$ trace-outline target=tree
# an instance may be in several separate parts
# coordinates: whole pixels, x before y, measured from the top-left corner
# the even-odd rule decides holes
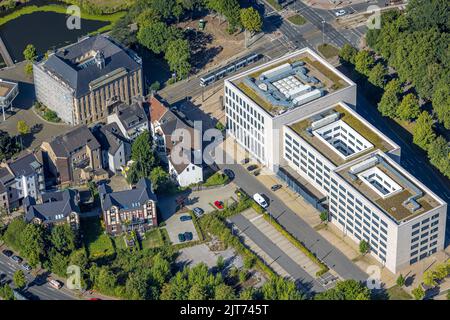
[[[339,57],[341,61],[343,61],[347,63],[354,64],[355,62],[355,56],[356,56],[358,52],[356,48],[355,48],[351,45],[346,43],[341,49],[339,53]]]
[[[106,267],[101,267],[98,274],[97,278],[95,280],[95,285],[99,291],[104,293],[107,294],[113,294],[116,286],[117,280],[116,275],[110,270]]]
[[[182,35],[181,31],[176,28],[177,27],[169,26],[163,22],[158,21],[153,23],[145,24],[140,28],[137,34],[137,38],[140,43],[155,53],[159,54],[166,51],[168,45],[172,40],[181,39]]]
[[[146,299],[148,288],[148,280],[145,275],[141,272],[134,272],[129,275],[125,285],[125,291],[128,299],[135,300],[142,300]]]
[[[397,117],[398,117],[402,120],[409,120],[417,118],[420,114],[420,108],[419,101],[416,96],[412,93],[410,93],[405,96],[404,97],[397,110],[396,109]]]
[[[242,26],[248,31],[252,34],[259,32],[262,30],[262,20],[260,15],[259,12],[252,7],[248,7],[250,8],[244,8],[240,10],[240,18]]]
[[[369,252],[370,247],[369,243],[363,239],[363,240],[360,241],[359,246],[359,250],[361,254],[365,254]]]
[[[236,299],[236,296],[234,292],[233,288],[227,285],[222,283],[223,284],[220,284],[215,288],[214,299],[219,300],[232,300]]]
[[[136,22],[140,28],[146,25],[149,25],[155,22],[161,21],[161,17],[159,13],[152,8],[147,8],[137,16],[136,21]]]
[[[413,130],[413,142],[422,148],[428,150],[429,145],[436,139],[436,135],[433,129],[433,120],[431,116],[428,112],[424,111],[419,115],[416,124]]]
[[[13,280],[15,287],[19,289],[20,290],[24,288],[27,284],[27,281],[24,272],[21,270],[17,270],[13,275]]]
[[[178,79],[182,79],[187,77],[191,69],[191,65],[189,62],[190,57],[190,53],[189,42],[183,39],[177,39],[170,42],[169,43],[165,54],[165,58],[169,65],[170,69],[176,73]]]
[[[70,226],[66,224],[61,225],[57,225],[52,228],[50,237],[50,241],[52,245],[58,252],[67,254],[68,256],[74,249],[75,251],[76,238],[75,234]]]
[[[328,212],[326,211],[322,211],[320,214],[320,218],[322,222],[324,222],[328,221]]]
[[[245,255],[243,259],[243,264],[244,268],[249,269],[253,267],[255,263],[255,258],[251,255]]]
[[[6,160],[11,158],[15,153],[19,151],[20,148],[14,138],[13,140],[10,135],[6,131],[0,130],[0,161]]]
[[[302,294],[298,290],[294,282],[284,279],[280,277],[271,277],[262,287],[262,291],[263,299],[268,300],[303,300],[304,298]]]
[[[405,284],[405,279],[402,274],[400,274],[396,281],[396,282],[399,287],[403,287]]]
[[[21,241],[20,241],[22,233],[26,226],[26,222],[21,218],[17,217],[10,222],[3,236],[3,239],[7,245],[17,251],[21,251],[22,246],[21,245]]]
[[[4,283],[6,284],[0,285],[0,297],[4,300],[13,300],[15,299],[13,290],[12,289],[9,284]]]
[[[42,225],[38,225],[33,223],[30,223],[25,226],[20,236],[20,241],[21,253],[28,261],[30,265],[34,267],[43,261],[45,254],[45,247],[44,230]]]
[[[24,50],[23,53],[25,60],[29,62],[33,62],[35,61],[37,57],[37,53],[36,49],[33,44],[28,44]]]
[[[30,133],[31,132],[30,128],[24,120],[19,120],[17,123],[17,130],[19,134],[20,135],[22,148],[23,148],[22,137],[25,135]]]
[[[424,289],[420,286],[419,286],[412,290],[412,294],[416,300],[421,300],[425,297],[425,293]]]
[[[150,179],[152,183],[152,185],[155,191],[161,191],[165,190],[165,188],[170,180],[169,174],[161,167],[160,166],[153,168],[150,175]]]
[[[355,70],[367,76],[375,63],[374,57],[373,56],[369,51],[365,50],[361,50],[356,54],[355,59]]]
[[[188,300],[206,300],[207,298],[207,294],[205,288],[198,284],[193,284],[189,291]]]
[[[225,266],[225,262],[223,257],[224,256],[220,255],[217,260],[217,261],[216,265],[218,270],[221,271],[223,270]]]
[[[70,257],[57,251],[55,248],[52,248],[49,253],[49,261],[50,265],[49,267],[53,273],[54,273],[62,277],[68,276],[67,275],[67,268],[69,264],[69,261]]]
[[[316,300],[370,300],[371,296],[370,290],[365,286],[361,283],[355,280],[351,279],[352,280],[338,281],[334,288],[330,289],[318,294],[313,298]]]
[[[152,149],[152,143],[151,136],[148,130],[139,135],[136,139],[132,145],[131,159],[135,161],[134,166],[138,179],[144,177],[150,177],[150,173],[152,169],[156,163],[156,159],[154,153]]]
[[[435,92],[433,93],[432,100],[433,109],[436,114],[439,121],[443,123],[443,124],[446,129],[450,129],[450,91],[448,87],[448,82],[442,80],[437,86]]]
[[[378,109],[383,116],[387,116],[393,118],[396,116],[396,112],[399,102],[399,97],[401,93],[401,84],[398,79],[394,79],[389,82],[385,87],[385,91],[378,105]]]
[[[384,88],[385,84],[385,79],[388,73],[387,70],[382,63],[377,63],[370,71],[368,77],[368,81],[375,86],[376,86],[380,88]]]

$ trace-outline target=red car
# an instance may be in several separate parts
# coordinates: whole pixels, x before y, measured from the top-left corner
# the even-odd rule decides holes
[[[224,207],[224,206],[222,201],[218,201],[218,200],[214,202],[214,205],[219,209],[223,209]]]

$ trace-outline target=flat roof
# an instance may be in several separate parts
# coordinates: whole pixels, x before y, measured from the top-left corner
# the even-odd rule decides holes
[[[247,96],[273,116],[281,114],[288,110],[300,107],[302,105],[326,95],[354,84],[338,72],[338,71],[310,49],[305,48],[280,58],[254,68],[231,78],[230,81]]]
[[[10,93],[17,85],[17,83],[7,81],[3,80],[0,79],[0,97],[7,97]]]
[[[374,129],[370,127],[366,121],[358,119],[350,110],[350,108],[341,103],[340,103],[320,113],[289,125],[291,129],[312,146],[325,157],[331,161],[337,167],[370,153],[378,149],[384,152],[388,152],[398,148],[387,138],[377,133]],[[355,153],[344,158],[330,145],[320,138],[315,134],[309,134],[307,129],[311,127],[311,124],[335,113],[339,113],[339,118],[336,118],[334,122],[342,121],[350,127],[371,144],[373,147],[364,150],[360,152]]]
[[[441,205],[439,201],[425,190],[424,187],[412,181],[403,173],[404,169],[399,166],[392,161],[388,161],[386,156],[378,153],[374,156],[368,156],[357,163],[346,166],[336,171],[343,179],[358,190],[362,194],[380,208],[397,222],[410,220],[412,218],[427,212]],[[388,181],[392,180],[400,187],[398,190],[384,196],[374,190],[367,181],[362,181],[362,174],[375,168],[377,170],[373,172],[380,172],[388,177]],[[360,164],[360,172],[353,174],[351,169],[357,169]],[[414,201],[407,201],[413,197]],[[378,161],[373,160],[378,159]]]

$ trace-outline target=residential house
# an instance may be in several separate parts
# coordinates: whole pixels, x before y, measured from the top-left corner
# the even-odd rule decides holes
[[[4,212],[10,212],[10,210],[17,208],[21,206],[25,197],[30,196],[37,198],[40,198],[41,194],[45,189],[44,171],[43,168],[42,161],[37,158],[41,156],[39,153],[36,155],[31,153],[14,160],[0,164],[0,206]]]
[[[64,134],[56,137],[49,142],[46,141],[42,143],[41,148],[43,151],[43,157],[46,170],[55,178],[57,184],[67,184],[71,183],[78,184],[83,183],[91,179],[100,180],[108,178],[108,174],[102,167],[102,154],[100,144],[89,129],[84,125],[75,128]]]
[[[119,127],[123,135],[128,139],[132,141],[134,140],[141,134],[149,129],[148,119],[145,111],[143,106],[143,102],[135,99],[135,101],[129,105],[125,103],[118,103],[112,107],[113,113],[108,116],[107,121],[108,124],[112,123],[116,123]]]
[[[64,191],[50,192],[42,194],[42,203],[36,203],[36,198],[29,196],[24,199],[25,220],[28,222],[40,224],[47,226],[51,226],[57,224],[68,224],[75,230],[79,229],[80,221],[79,194],[77,190],[69,189],[64,190]]]
[[[108,186],[104,184],[99,185],[99,191],[104,221],[106,232],[112,235],[117,235],[131,230],[144,231],[152,227],[157,226],[156,197],[152,190],[151,183],[147,178],[141,178],[133,189],[116,192],[112,192]]]
[[[104,169],[108,169],[114,173],[116,173],[122,170],[123,166],[125,166],[131,155],[130,151],[131,145],[129,141],[122,133],[117,123],[114,122],[109,124],[97,127],[93,131],[94,135],[100,143],[102,151],[102,165]]]
[[[150,126],[152,135],[155,142],[158,155],[162,161],[168,164],[170,176],[181,186],[186,186],[197,183],[203,182],[203,164],[201,155],[201,151],[200,133],[192,127],[182,115],[171,110],[158,98],[153,96],[149,102],[149,111],[151,122]]]

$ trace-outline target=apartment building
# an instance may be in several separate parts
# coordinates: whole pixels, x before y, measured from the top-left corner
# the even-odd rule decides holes
[[[19,89],[18,84],[17,82],[8,81],[3,79],[0,79],[0,106],[2,110],[3,120],[4,121],[6,120],[5,113],[5,109],[12,108],[12,103],[19,93]]]
[[[149,130],[149,123],[147,115],[143,107],[143,102],[138,100],[139,101],[135,101],[130,105],[123,103],[118,103],[112,107],[113,113],[108,116],[107,120],[108,124],[112,123],[116,123],[120,129],[122,133],[127,139],[131,141],[135,140],[138,136],[144,132]]]
[[[52,139],[50,142],[44,141],[41,146],[46,172],[54,178],[56,184],[67,184],[71,183],[78,184],[83,183],[91,179],[100,180],[108,178],[108,174],[102,167],[102,155],[101,146],[87,126],[83,125],[75,128],[66,133]]]
[[[161,160],[169,165],[169,173],[173,180],[183,187],[198,183],[203,182],[203,164],[201,160],[201,148],[200,133],[192,127],[182,115],[173,111],[156,97],[151,97],[149,103],[149,111],[151,122],[151,132],[157,147],[157,152]]]
[[[36,155],[31,153],[14,160],[0,164],[0,207],[5,213],[22,206],[24,197],[31,196],[39,199],[42,193],[45,189],[45,181],[42,160],[38,159],[39,153]]]
[[[77,190],[67,189],[66,190],[54,192],[49,192],[42,194],[42,200],[38,204],[35,198],[31,196],[26,197],[24,201],[25,220],[29,222],[51,227],[51,226],[59,224],[67,224],[74,230],[78,230],[80,225],[80,221],[79,194]]]
[[[111,106],[120,101],[128,104],[132,102],[132,98],[142,96],[143,92],[142,59],[137,54],[115,42],[111,38],[101,35],[83,38],[79,42],[60,49],[49,55],[48,59],[37,62],[33,66],[34,81],[37,100],[58,114],[63,121],[72,125],[87,124],[106,118],[111,112]]]
[[[152,192],[151,182],[145,178],[141,178],[133,189],[116,192],[112,192],[108,186],[104,184],[99,185],[99,191],[106,232],[112,235],[118,235],[124,232],[135,230],[142,232],[152,227],[157,226],[156,200],[156,195]]]
[[[415,263],[444,248],[445,228],[447,204],[413,176],[399,165],[401,153],[400,147],[354,111],[355,86],[341,77],[343,87],[334,92],[335,96],[330,100],[328,96],[334,94],[326,78],[309,74],[311,64],[307,56],[305,64],[304,50],[300,50],[300,60],[295,59],[297,53],[289,54],[288,66],[283,58],[252,70],[243,83],[235,85],[228,80],[225,84],[225,102],[227,118],[227,131],[254,157],[273,171],[293,189],[309,200],[313,199],[329,212],[329,220],[357,243],[364,239],[370,246],[370,254],[388,269],[395,273],[402,268]],[[299,92],[312,92],[316,89],[305,89],[305,85],[311,85],[311,78],[308,83],[305,77],[316,77],[315,86],[325,91],[309,102],[294,103],[310,99]],[[330,73],[319,67],[330,79]],[[286,110],[279,108],[280,104],[288,106]],[[259,122],[258,113],[264,121]],[[239,75],[234,78],[238,80],[243,78]],[[276,132],[268,133],[276,128]],[[257,143],[261,144],[258,150]]]

